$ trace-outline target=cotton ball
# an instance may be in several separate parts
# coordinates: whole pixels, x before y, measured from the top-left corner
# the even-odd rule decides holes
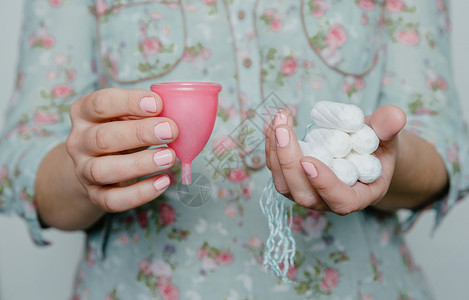
[[[379,139],[376,134],[370,126],[364,125],[360,130],[354,133],[350,134],[351,145],[353,150],[361,154],[370,154],[374,152],[378,148],[379,144]]]
[[[311,112],[311,116],[314,123],[322,127],[341,130],[347,132],[356,132],[360,130],[364,124],[364,115],[361,109],[357,105],[339,103],[327,101],[319,101],[314,107]]]
[[[300,147],[303,156],[310,156],[315,158],[319,160],[323,163],[329,167],[333,159],[333,157],[331,153],[328,149],[321,145],[312,143],[308,143],[298,140]]]
[[[351,162],[345,159],[333,159],[332,163],[331,164],[331,168],[332,170],[338,178],[339,179],[346,184],[350,186],[354,185],[358,179],[359,175],[359,173],[355,165]]]
[[[354,152],[352,152],[345,158],[354,164],[357,167],[359,174],[358,180],[364,183],[371,183],[378,179],[382,173],[382,167],[379,159],[372,155],[364,155]]]
[[[310,131],[306,136],[305,141],[310,144],[318,145],[322,145],[328,149],[332,153],[333,157],[337,158],[341,158],[346,156],[351,150],[350,136],[346,133],[342,131],[333,129],[323,128],[315,128]]]

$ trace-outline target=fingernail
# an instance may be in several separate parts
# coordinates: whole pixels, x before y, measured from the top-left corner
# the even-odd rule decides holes
[[[316,177],[317,177],[318,174],[316,169],[312,163],[304,162],[301,163],[301,164],[308,178],[313,179]]]
[[[153,184],[156,190],[160,191],[168,187],[170,183],[170,179],[166,176],[163,177],[159,178],[153,183]]]
[[[290,136],[288,130],[284,128],[277,128],[275,131],[276,135],[277,145],[280,147],[284,147],[288,145],[289,144]]]
[[[151,113],[155,113],[157,111],[157,107],[156,100],[152,97],[145,97],[140,100],[140,106],[143,111]]]
[[[173,138],[172,137],[172,135],[171,128],[168,122],[164,122],[157,124],[154,129],[154,132],[155,136],[161,140],[165,140]]]
[[[274,121],[274,126],[277,127],[279,125],[286,125],[288,120],[286,116],[282,113],[280,113],[280,112],[276,114]]]
[[[164,149],[166,150],[162,150],[155,153],[153,158],[155,163],[159,166],[163,166],[171,164],[173,160],[173,156],[171,151],[168,149]]]

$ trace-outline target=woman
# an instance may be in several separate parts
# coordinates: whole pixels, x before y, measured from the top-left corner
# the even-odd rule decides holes
[[[382,212],[406,207],[416,210],[408,226],[424,207],[436,208],[439,220],[467,189],[465,161],[467,142],[449,66],[448,32],[449,24],[445,1],[300,1],[288,4],[281,1],[102,1],[26,1],[26,20],[18,83],[1,144],[2,188],[0,209],[24,216],[37,244],[45,244],[40,225],[87,232],[87,248],[80,266],[73,295],[76,299],[133,299],[137,298],[188,299],[428,299],[432,296],[397,230],[399,224],[394,214]],[[313,158],[300,158],[292,127],[300,137],[310,120],[309,111],[319,99],[357,104],[370,116],[371,124],[381,140],[380,157],[385,175],[364,194],[353,196],[353,190],[340,184],[329,169]],[[215,194],[207,204],[197,209],[182,204],[177,185],[169,187],[169,177],[180,178],[174,152],[167,148],[147,149],[150,145],[163,145],[177,138],[178,128],[172,120],[158,117],[163,105],[159,96],[147,90],[156,81],[217,81],[223,85],[218,117],[212,138],[192,168],[210,179]],[[261,260],[269,230],[258,205],[259,195],[272,174],[278,191],[296,201],[292,217],[298,252],[288,275],[295,283],[290,287],[264,271]],[[274,128],[267,126],[278,109],[282,108]],[[138,177],[166,171],[136,182]],[[400,131],[407,117],[406,131]],[[264,153],[264,129],[267,136]]]

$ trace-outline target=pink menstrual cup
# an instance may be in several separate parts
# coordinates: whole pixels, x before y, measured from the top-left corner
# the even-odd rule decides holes
[[[167,83],[160,83],[151,85],[151,90],[159,95],[163,102],[163,110],[160,116],[172,119],[177,125],[179,129],[179,134],[178,139],[167,145],[174,150],[177,156],[182,161],[182,184],[191,184],[191,163],[203,149],[208,141],[212,132],[215,122],[218,106],[218,95],[222,88],[220,84],[204,82],[169,82]]]

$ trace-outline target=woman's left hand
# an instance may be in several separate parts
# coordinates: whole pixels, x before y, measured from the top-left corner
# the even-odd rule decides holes
[[[380,141],[379,147],[373,154],[380,160],[382,167],[382,176],[369,185],[357,181],[353,186],[349,186],[339,180],[330,168],[317,159],[309,156],[303,157],[295,134],[292,128],[292,118],[286,110],[280,110],[266,132],[266,150],[267,166],[271,170],[275,187],[278,192],[294,201],[300,205],[318,211],[331,211],[340,215],[346,215],[363,209],[380,201],[387,194],[394,172],[397,159],[397,149],[399,141],[399,133],[406,123],[406,115],[401,109],[395,106],[387,105],[378,108],[372,115],[367,117],[365,122],[375,131]]]

